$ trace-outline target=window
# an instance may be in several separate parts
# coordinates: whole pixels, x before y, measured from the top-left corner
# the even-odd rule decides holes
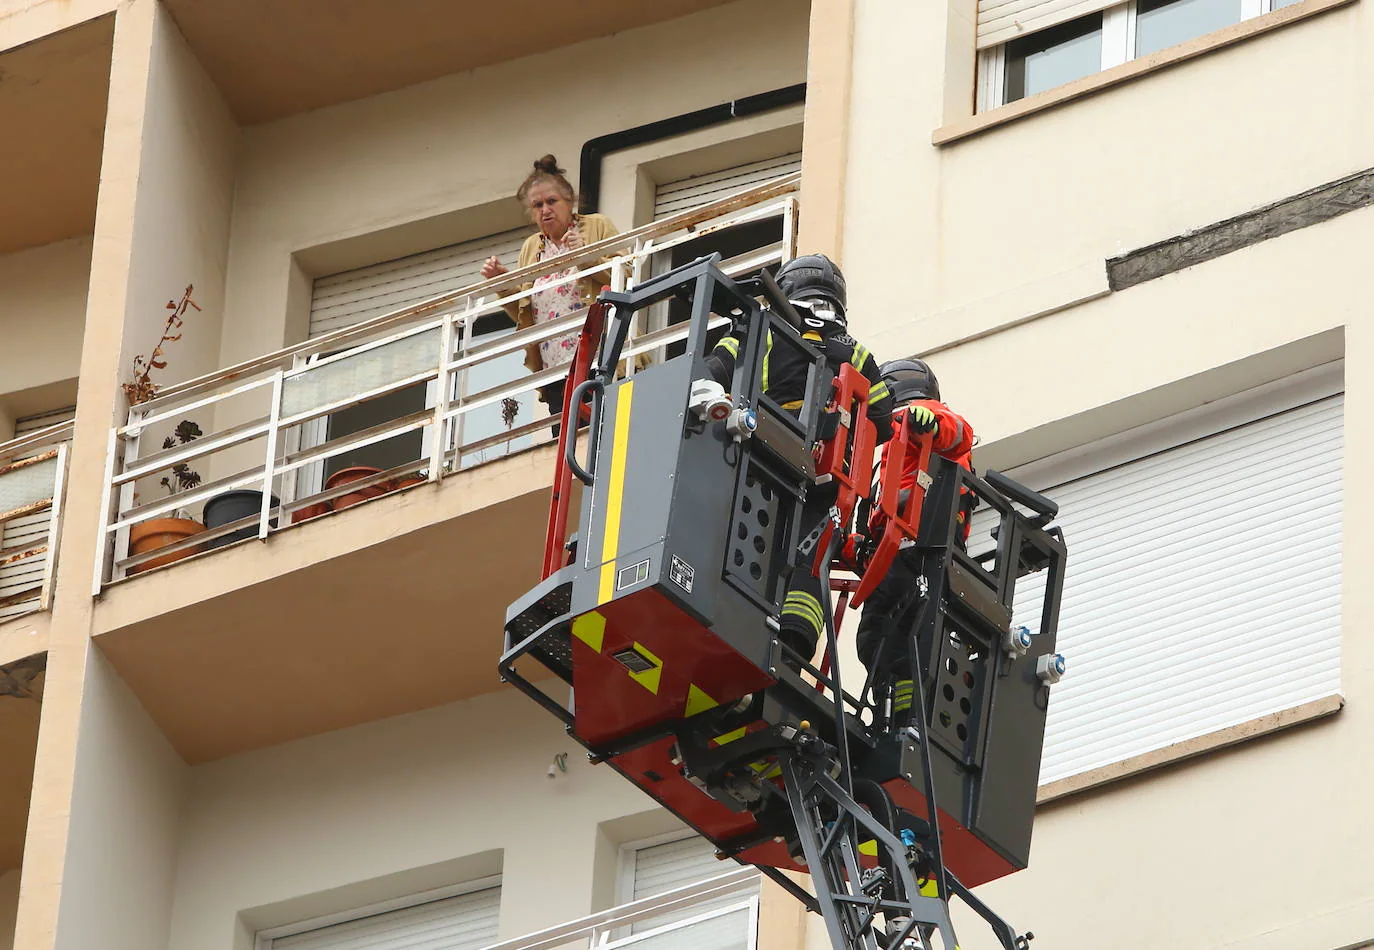
[[[318,337],[479,282],[482,261],[495,254],[512,270],[530,228],[522,227],[317,279],[313,287],[308,336]],[[307,424],[301,443],[307,447],[351,435],[432,407],[437,397],[435,382],[408,387]],[[297,487],[297,496],[318,493],[331,475],[352,466],[368,466],[386,470],[430,457],[429,429],[407,433],[339,455],[301,470]],[[477,441],[533,419],[538,413],[533,392],[511,400],[514,409],[499,402],[463,414],[463,441]],[[522,352],[517,351],[462,373],[461,386],[466,395],[474,394],[525,375]],[[510,319],[498,311],[474,322],[472,346],[487,343],[513,331]],[[466,465],[527,448],[534,441],[528,436],[467,454],[459,464]]]
[[[654,215],[656,220],[697,208],[735,193],[799,171],[801,166],[801,152],[790,153],[656,185]],[[713,253],[720,253],[724,264],[736,263],[778,248],[784,236],[782,217],[772,217],[727,228],[681,244],[657,256],[653,273],[660,274]],[[690,306],[681,300],[671,300],[651,310],[650,329],[683,323],[690,317]],[[685,351],[685,341],[668,345],[662,358],[671,359]],[[736,276],[742,278],[758,273],[756,269],[740,271]],[[711,338],[710,346],[726,331],[721,327]]]
[[[1043,786],[1139,757],[1169,759],[1166,750],[1184,743],[1205,749],[1207,739],[1263,717],[1319,707],[1326,711],[1340,689],[1342,470],[1343,422],[1340,365],[1336,363],[1038,463],[1012,474],[1058,501],[1069,554],[1057,645],[1069,662],[1069,674],[1052,690],[1040,781]],[[1044,580],[1031,575],[1017,596],[1036,597]],[[1016,621],[1035,627],[1035,618],[1016,613]],[[1292,480],[1273,477],[1296,464]]]
[[[734,893],[699,902],[689,907],[636,922],[631,926],[628,943],[634,943],[637,950],[753,950],[756,942],[758,885],[754,883]],[[711,842],[697,835],[626,846],[622,852],[621,901],[628,902],[649,898],[724,874],[735,869],[734,863],[716,860]]]
[[[47,544],[54,511],[50,508],[36,513],[0,522],[0,550],[5,556],[0,564],[0,621],[39,609],[44,583],[50,569],[49,562],[53,552],[45,550],[39,554],[16,560],[8,560],[18,552]],[[16,420],[14,435],[17,438],[74,419],[75,406]],[[7,507],[0,498],[0,511]],[[37,451],[47,452],[50,447]]]
[[[1050,0],[980,0],[978,27],[979,62],[978,111],[984,111],[1030,96],[1291,4],[1298,0],[1134,0],[1120,5],[1087,0],[1067,4]],[[1071,16],[1097,5],[1100,9],[1065,20],[1065,13]]]

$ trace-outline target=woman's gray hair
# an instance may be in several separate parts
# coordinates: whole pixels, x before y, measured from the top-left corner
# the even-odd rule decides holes
[[[564,197],[576,205],[576,192],[565,176],[565,169],[560,167],[554,155],[547,154],[533,162],[533,168],[516,192],[516,198],[527,208],[527,196],[530,189],[537,183],[544,181],[553,183]]]

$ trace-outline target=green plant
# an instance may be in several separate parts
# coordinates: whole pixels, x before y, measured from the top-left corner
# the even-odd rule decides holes
[[[202,481],[201,475],[184,462],[172,464],[169,475],[163,476],[159,483],[172,495],[197,487]],[[204,434],[198,424],[190,420],[183,420],[177,424],[172,434],[167,436],[162,443],[162,449],[170,449],[189,443]]]

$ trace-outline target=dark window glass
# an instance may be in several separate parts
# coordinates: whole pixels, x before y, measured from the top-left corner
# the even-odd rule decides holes
[[[1137,7],[1136,36],[1136,56],[1143,56],[1236,23],[1241,21],[1241,0],[1139,0]]]
[[[1102,13],[1097,13],[1008,42],[1005,47],[1005,102],[1011,102],[1100,71],[1102,55]]]

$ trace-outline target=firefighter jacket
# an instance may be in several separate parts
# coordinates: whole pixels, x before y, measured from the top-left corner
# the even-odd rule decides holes
[[[967,421],[938,400],[922,399],[908,402],[907,407],[921,406],[933,412],[936,418],[937,426],[932,448],[935,453],[972,472],[971,454],[975,439],[974,432]],[[904,494],[915,485],[917,478],[917,457],[913,454],[905,458],[899,486]],[[972,527],[970,516],[974,500],[966,489],[961,489],[961,511],[958,518],[963,525],[963,538],[968,538]]]
[[[926,399],[909,401],[908,407],[920,406],[928,409],[934,413],[938,427],[932,447],[935,453],[954,462],[967,470],[972,471],[971,454],[974,442],[974,432],[967,421],[940,401]],[[901,489],[910,489],[916,482],[916,457],[910,456],[905,460],[900,482]]]
[[[835,331],[827,334],[808,328],[802,338],[825,354],[831,370],[837,373],[844,363],[852,364],[870,383],[868,415],[875,425],[877,442],[884,443],[890,438],[893,400],[881,375],[878,362],[866,348],[837,326]],[[791,346],[774,348],[771,331],[767,340],[762,372],[762,390],[785,409],[795,413],[803,406],[809,361]],[[732,334],[721,339],[707,359],[713,379],[728,390],[731,384],[740,345],[740,337]]]

